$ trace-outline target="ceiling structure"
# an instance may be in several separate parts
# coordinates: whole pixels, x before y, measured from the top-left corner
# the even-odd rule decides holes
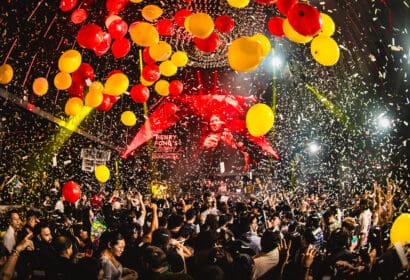
[[[128,24],[142,20],[141,11],[147,4],[157,4],[163,11],[161,18],[172,19],[180,9],[208,13],[213,19],[221,15],[229,15],[236,23],[231,33],[220,33],[219,47],[212,53],[204,53],[196,48],[189,33],[182,27],[176,26],[173,36],[160,37],[172,46],[173,51],[185,51],[189,58],[188,64],[180,69],[173,78],[184,82],[184,95],[210,94],[215,92],[240,96],[255,96],[259,102],[270,105],[276,100],[275,125],[267,136],[271,144],[280,155],[280,160],[274,160],[249,142],[249,150],[259,163],[254,172],[274,177],[284,185],[288,185],[293,175],[301,183],[308,184],[317,181],[332,185],[361,185],[391,176],[408,185],[407,150],[409,108],[408,77],[410,66],[410,39],[408,33],[410,9],[406,1],[375,0],[371,1],[310,1],[318,10],[331,16],[336,26],[334,37],[340,48],[340,58],[336,65],[328,67],[319,64],[311,57],[309,44],[297,44],[284,37],[275,37],[267,30],[267,21],[274,16],[281,16],[274,5],[263,5],[252,1],[243,9],[232,8],[226,0],[160,1],[144,1],[140,3],[129,2],[119,14]],[[81,171],[81,149],[88,147],[112,150],[110,168],[114,174],[122,150],[128,145],[145,121],[143,106],[132,101],[129,95],[123,95],[108,112],[95,110],[79,125],[80,133],[68,135],[60,146],[50,148],[50,143],[57,143],[60,120],[69,120],[63,109],[69,94],[53,87],[53,78],[58,72],[58,59],[65,50],[75,49],[81,52],[83,62],[89,63],[94,68],[95,80],[104,81],[112,70],[121,70],[128,76],[131,86],[139,82],[140,72],[139,68],[141,47],[133,43],[130,51],[124,58],[116,59],[110,51],[101,56],[79,46],[75,37],[82,24],[95,23],[107,31],[104,23],[107,16],[106,1],[79,0],[76,8],[83,7],[88,11],[88,18],[80,25],[70,21],[71,11],[62,12],[57,1],[35,1],[9,0],[0,7],[0,30],[2,35],[0,57],[0,64],[9,63],[14,69],[14,78],[8,85],[1,85],[1,90],[2,172],[20,172],[37,170],[71,179],[79,174],[92,183],[93,176]],[[258,32],[266,35],[274,49],[255,70],[248,72],[236,72],[229,67],[226,53],[231,42],[241,36],[252,36]],[[149,177],[154,173],[170,177],[174,174],[183,177],[187,169],[176,170],[179,163],[159,162],[154,168],[149,158],[149,148],[147,144],[134,152],[133,157],[121,160],[120,172],[131,180],[141,175]],[[183,140],[187,155],[194,150],[200,132],[194,130],[204,122],[196,116],[188,116],[171,128]],[[50,86],[46,95],[40,97],[34,94],[32,88],[33,80],[39,77],[47,78]],[[168,98],[160,96],[150,87],[151,94],[147,103],[149,115]],[[127,127],[120,122],[120,114],[126,110],[132,110],[137,115],[137,126]],[[311,142],[317,142],[321,149],[314,155],[306,149]],[[283,60],[279,66],[273,67],[272,60],[275,55]],[[384,118],[390,123],[383,129],[378,126],[378,121]],[[58,160],[57,167],[52,167],[50,159],[56,155]],[[189,156],[184,156],[180,162],[189,162]]]

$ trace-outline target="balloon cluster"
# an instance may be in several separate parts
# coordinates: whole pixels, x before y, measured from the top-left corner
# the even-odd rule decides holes
[[[335,40],[331,37],[335,31],[335,23],[329,15],[319,12],[316,7],[306,3],[301,3],[296,0],[277,0],[275,4],[279,11],[285,18],[275,16],[270,18],[267,25],[268,29],[273,36],[282,37],[286,36],[290,40],[297,43],[304,44],[311,42],[310,48],[312,56],[319,64],[326,66],[332,66],[338,62],[340,55],[340,51],[338,45]]]

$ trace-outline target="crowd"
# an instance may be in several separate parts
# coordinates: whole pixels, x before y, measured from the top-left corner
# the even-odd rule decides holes
[[[146,195],[135,187],[124,190],[103,190],[98,193],[85,194],[74,204],[65,202],[57,184],[38,205],[8,211],[5,215],[8,223],[0,250],[0,279],[225,279],[408,279],[410,275],[408,260],[410,256],[407,244],[400,246],[391,244],[389,234],[392,223],[399,214],[408,211],[409,195],[391,180],[371,186],[355,189],[331,190],[318,192],[319,188],[295,188],[287,190],[275,186],[271,180],[262,181],[258,178],[250,182],[225,182],[221,180],[200,180],[194,190],[157,197]]]

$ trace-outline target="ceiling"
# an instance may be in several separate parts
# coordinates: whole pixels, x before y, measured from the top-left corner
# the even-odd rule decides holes
[[[141,9],[149,4],[157,4],[164,12],[161,18],[173,19],[176,12],[182,9],[207,13],[214,19],[220,15],[229,15],[235,20],[233,32],[220,34],[220,44],[215,52],[205,53],[196,49],[189,34],[181,27],[177,27],[172,36],[162,38],[176,50],[185,51],[189,58],[188,65],[180,69],[172,79],[178,79],[184,83],[184,94],[194,95],[200,92],[210,93],[216,88],[225,94],[257,97],[259,102],[272,105],[273,92],[276,92],[275,126],[267,136],[271,144],[281,156],[280,161],[273,160],[250,143],[249,149],[259,164],[255,171],[278,179],[283,184],[289,184],[292,171],[291,162],[297,160],[295,175],[301,183],[320,181],[329,184],[365,184],[391,175],[408,186],[407,149],[409,110],[408,76],[410,67],[409,4],[405,1],[376,0],[372,1],[310,1],[309,3],[332,17],[336,25],[335,39],[339,46],[341,55],[336,65],[328,67],[319,64],[311,57],[309,45],[299,44],[271,35],[266,27],[269,17],[281,15],[274,5],[264,5],[251,1],[247,7],[239,9],[229,6],[226,0],[160,1],[143,1],[139,3],[130,3],[118,14],[129,24],[142,19]],[[71,12],[62,12],[57,1],[35,1],[9,0],[0,6],[0,24],[1,40],[0,62],[12,65],[14,72],[13,80],[8,85],[1,85],[3,99],[0,108],[2,133],[2,171],[42,170],[68,178],[81,174],[87,180],[93,177],[81,171],[81,148],[88,147],[112,150],[112,158],[108,164],[114,172],[116,161],[120,159],[120,151],[126,147],[145,121],[143,106],[134,102],[126,94],[107,112],[95,110],[79,125],[80,133],[74,135],[57,148],[49,148],[50,142],[55,142],[59,129],[57,119],[68,119],[63,109],[68,98],[67,91],[58,91],[51,82],[58,71],[58,59],[65,50],[75,49],[81,52],[83,62],[89,63],[94,69],[96,80],[104,81],[110,72],[118,69],[127,74],[131,86],[139,82],[139,52],[142,48],[132,44],[130,53],[118,60],[109,52],[97,57],[92,50],[81,48],[76,41],[76,35],[81,26],[70,22]],[[274,49],[253,72],[237,72],[228,67],[227,52],[229,44],[239,36],[251,36],[257,33],[266,34]],[[148,159],[148,146],[138,149],[131,158],[121,160],[121,172],[132,179],[138,174],[151,174],[154,170]],[[184,146],[195,146],[199,133],[194,129],[202,123],[196,116],[186,116],[190,126],[177,124],[171,128],[185,142]],[[89,13],[85,23],[97,23],[105,30],[104,23],[107,13],[104,1],[87,0],[78,2]],[[42,97],[36,96],[32,89],[33,79],[46,76],[50,85],[49,91]],[[176,163],[160,162],[154,172],[172,177],[173,173],[183,175],[186,169],[177,170]],[[121,113],[126,110],[134,111],[138,119],[136,127],[127,128],[119,121]],[[147,103],[150,114],[162,102],[168,98],[157,95],[151,86],[151,96]],[[314,140],[321,146],[320,153],[313,156],[306,152],[306,146]],[[381,115],[390,119],[390,126],[382,130],[376,124]],[[284,61],[279,68],[273,68],[271,63],[272,55],[280,55]],[[51,167],[49,159],[58,153],[58,169]],[[189,163],[189,156],[185,155],[180,161]]]

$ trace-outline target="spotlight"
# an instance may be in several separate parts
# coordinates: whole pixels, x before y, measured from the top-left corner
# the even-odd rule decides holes
[[[275,54],[272,58],[272,65],[274,69],[278,69],[282,66],[283,60],[281,56]]]
[[[313,142],[308,145],[308,150],[309,148],[310,153],[314,154],[318,152],[320,149],[320,145],[316,144],[318,143]]]
[[[389,119],[385,117],[381,117],[380,119],[379,117],[378,123],[379,127],[383,129],[389,128],[391,125],[391,123]]]

